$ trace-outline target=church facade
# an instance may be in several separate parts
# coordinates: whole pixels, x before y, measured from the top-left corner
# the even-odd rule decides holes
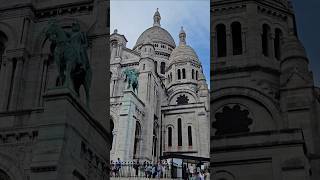
[[[188,45],[187,40],[187,34],[182,27],[179,35],[180,43],[177,45],[169,32],[162,27],[160,23],[161,17],[158,9],[153,16],[154,24],[142,33],[136,42],[135,46],[131,49],[126,46],[127,41],[126,37],[115,30],[110,36],[110,49],[111,53],[110,66],[110,112],[113,130],[113,141],[110,156],[111,160],[116,160],[119,158],[124,161],[142,161],[157,162],[162,155],[178,153],[179,154],[201,157],[209,157],[209,138],[210,134],[209,105],[209,94],[207,84],[202,69],[202,64],[193,48]],[[136,72],[130,74],[125,72]],[[136,86],[134,82],[138,82]]]
[[[213,180],[252,180],[256,179],[265,180],[315,180],[320,178],[320,138],[320,128],[319,124],[320,118],[320,105],[319,88],[315,87],[312,73],[309,69],[308,59],[305,50],[298,38],[295,17],[292,4],[289,0],[214,0],[211,5],[211,22],[213,46],[212,47],[210,108],[211,112],[211,163]]]

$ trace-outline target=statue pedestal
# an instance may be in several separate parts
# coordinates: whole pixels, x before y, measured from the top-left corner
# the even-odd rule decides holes
[[[117,135],[117,146],[114,153],[111,158],[111,159],[115,160],[118,158],[125,161],[129,161],[133,159],[133,152],[135,135],[135,131],[136,121],[138,120],[139,116],[137,111],[142,110],[144,110],[144,104],[137,96],[132,90],[126,90],[125,92],[124,90],[124,95],[122,101],[122,105],[120,111],[119,121],[117,129],[118,134]]]
[[[109,162],[109,155],[107,147],[110,147],[111,137],[106,130],[93,116],[84,103],[83,104],[69,88],[55,88],[47,91],[44,97],[44,111],[41,115],[38,134],[38,139],[32,155],[30,180],[54,180],[59,179],[63,180],[76,179],[97,179],[95,177],[99,177],[98,179],[103,179],[107,174],[106,167]]]

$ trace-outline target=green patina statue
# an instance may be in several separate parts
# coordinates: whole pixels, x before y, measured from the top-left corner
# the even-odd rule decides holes
[[[54,48],[53,52],[53,56],[58,68],[59,76],[58,75],[57,86],[64,86],[72,88],[77,94],[79,96],[80,85],[83,85],[86,95],[86,103],[89,107],[89,91],[92,77],[92,73],[87,53],[88,44],[87,37],[85,33],[80,31],[80,25],[76,22],[72,24],[72,31],[70,32],[65,31],[53,21],[50,21],[45,31],[47,38],[51,41]]]
[[[133,93],[134,92],[136,91],[138,94],[138,78],[139,74],[137,70],[133,69],[126,68],[128,69],[125,69],[123,73],[125,76],[125,82],[128,81],[128,84],[127,89],[130,89],[131,85],[133,89]]]

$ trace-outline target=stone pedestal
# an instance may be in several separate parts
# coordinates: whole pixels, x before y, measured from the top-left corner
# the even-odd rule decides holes
[[[44,111],[41,115],[38,131],[38,139],[36,144],[32,153],[30,179],[35,180],[64,180],[79,179],[102,180],[107,179],[108,172],[107,167],[109,159],[110,136],[102,125],[92,116],[91,112],[87,109],[85,104],[80,101],[70,89],[64,88],[50,89],[44,96]]]
[[[136,113],[137,108],[138,109],[142,109],[144,108],[144,104],[136,95],[132,90],[126,90],[128,91],[124,91],[124,95],[122,101],[122,105],[120,110],[120,114],[118,132],[117,137],[118,141],[115,154],[113,155],[116,156],[111,158],[114,159],[120,158],[120,159],[125,161],[132,160],[133,158],[133,150],[134,146],[135,130],[137,118]]]

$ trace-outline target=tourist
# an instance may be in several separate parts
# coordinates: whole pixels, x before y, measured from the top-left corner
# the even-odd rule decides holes
[[[121,169],[121,165],[122,163],[119,157],[118,159],[115,166],[115,175],[116,177],[120,177],[121,175],[120,171]]]
[[[139,168],[140,164],[138,159],[137,163],[134,163],[133,166],[134,170],[135,168],[135,177],[138,177]]]
[[[210,180],[210,174],[208,169],[206,169],[204,176],[205,180]]]
[[[163,167],[160,161],[159,160],[157,167],[157,178],[160,179],[162,175]]]
[[[155,178],[157,174],[157,166],[155,163],[152,167],[152,178]]]

